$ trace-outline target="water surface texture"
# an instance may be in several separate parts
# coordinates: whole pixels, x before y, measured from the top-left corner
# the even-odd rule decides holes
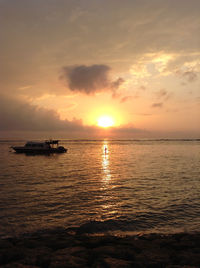
[[[14,145],[23,145],[25,142],[9,141],[0,141],[0,236],[7,236],[49,228],[79,226],[90,221],[101,221],[101,231],[134,232],[166,232],[171,233],[179,231],[197,231],[200,227],[200,141],[196,140],[172,141],[164,140],[158,141],[63,141],[61,145],[69,149],[66,154],[42,155],[29,155],[13,153],[9,146]]]

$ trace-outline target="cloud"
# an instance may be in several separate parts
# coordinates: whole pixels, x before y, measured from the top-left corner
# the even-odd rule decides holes
[[[196,72],[192,71],[186,71],[182,73],[182,77],[187,78],[185,79],[189,82],[193,82],[197,80],[198,76]]]
[[[61,131],[65,130],[72,131],[81,130],[84,128],[82,124],[81,120],[72,120],[74,121],[62,120],[60,119],[58,114],[53,110],[49,110],[44,108],[40,108],[37,106],[14,97],[2,96],[1,94],[0,99],[0,131],[14,131],[12,130],[19,131]]]
[[[152,116],[152,114],[148,113],[139,113],[135,115],[142,116]]]
[[[173,57],[168,63],[166,67],[166,71],[170,73],[172,73],[178,76],[179,78],[184,79],[185,82],[195,82],[198,78],[198,77],[200,70],[200,53],[198,52],[194,53],[182,54],[184,55],[179,54]],[[184,82],[181,83],[184,85]]]
[[[148,131],[141,129],[136,128],[133,126],[126,125],[128,126],[114,127],[107,130],[94,126],[89,126],[83,125],[81,120],[77,120],[75,119],[71,121],[65,120],[61,120],[58,114],[53,110],[44,109],[25,101],[10,96],[0,95],[0,135],[6,137],[14,135],[18,136],[23,137],[27,136],[40,138],[44,136],[44,135],[40,133],[46,133],[44,137],[54,134],[64,137],[74,137],[78,138],[82,137],[89,138],[93,137],[96,138],[109,137],[135,137],[138,135],[148,135]]]
[[[61,86],[57,80],[57,73],[60,66],[76,64],[78,59],[85,64],[91,64],[91,60],[96,63],[105,62],[115,70],[124,74],[134,63],[138,64],[138,60],[148,53],[156,55],[160,53],[175,55],[179,54],[187,56],[199,51],[199,14],[200,0],[186,0],[178,1],[165,0],[137,1],[122,1],[110,0],[108,6],[105,0],[100,6],[98,1],[66,1],[60,0],[54,1],[48,0],[44,1],[30,1],[20,0],[20,5],[15,1],[1,1],[0,18],[2,26],[1,55],[1,85],[11,92],[32,84],[32,88],[24,89],[23,94],[27,96],[40,96],[45,93],[65,95],[67,90]],[[93,91],[87,88],[81,87],[80,90],[92,93]],[[138,72],[139,76],[142,70]]]
[[[140,85],[139,90],[141,90],[145,91],[146,89],[146,87],[145,86],[141,86]]]
[[[166,90],[164,89],[162,89],[158,91],[157,94],[158,98],[160,98],[164,97],[168,94]]]
[[[113,81],[109,79],[109,73],[111,69],[110,67],[106,65],[101,65],[95,64],[89,66],[83,65],[67,66],[63,67],[62,72],[61,79],[63,79],[68,82],[67,83],[70,90],[73,91],[80,92],[89,95],[91,95],[97,92],[108,90],[115,92],[120,86],[124,81],[121,77]]]
[[[85,134],[89,135],[93,135],[97,136],[101,134],[103,130],[97,127],[93,126],[87,126],[83,125],[81,120],[77,120],[75,119],[71,121],[67,120],[61,120],[57,112],[56,111],[43,108],[41,108],[28,102],[15,97],[0,95],[0,131],[24,131],[22,132],[30,131],[34,132],[43,131],[55,132],[64,131],[67,133],[70,132],[74,132],[79,133],[80,136]],[[111,134],[128,133],[134,133],[143,132],[143,130],[138,129],[131,126],[125,126],[121,127],[112,128],[110,131]]]
[[[157,99],[160,99],[158,100],[162,99],[162,101],[164,101],[168,100],[171,96],[172,94],[167,91],[167,90],[163,88],[164,89],[160,89],[160,90],[156,92]]]
[[[151,107],[156,108],[161,108],[163,105],[163,103],[153,103],[151,106]]]
[[[192,83],[190,82],[194,82],[198,79],[198,75],[197,71],[190,69],[184,71],[180,69],[177,69],[179,70],[175,70],[177,71],[175,72],[178,77],[179,75],[179,77],[184,79],[186,81]]]
[[[111,88],[116,89],[118,89],[123,82],[125,82],[125,80],[124,79],[120,77],[121,78],[119,78],[115,81],[111,82]]]
[[[132,99],[134,97],[130,96],[124,96],[126,97],[122,97],[120,101],[122,103],[126,102]]]

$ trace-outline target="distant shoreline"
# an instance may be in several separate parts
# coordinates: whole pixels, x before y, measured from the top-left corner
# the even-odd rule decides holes
[[[124,142],[122,141],[138,142],[161,141],[200,141],[200,138],[195,138],[189,139],[191,138],[173,139],[153,139],[109,139],[111,138],[105,139],[70,139],[60,139],[58,138],[59,141],[67,142],[84,141],[82,142],[89,141],[98,141],[96,142],[102,141],[102,142],[106,140],[107,141]],[[16,139],[18,138],[6,139],[0,138],[0,142],[23,142],[29,140],[33,140],[37,141],[40,140],[46,140],[44,139],[35,139],[37,138],[29,139]]]

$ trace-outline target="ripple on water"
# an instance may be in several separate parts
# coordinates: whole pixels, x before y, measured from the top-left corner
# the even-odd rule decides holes
[[[19,155],[9,152],[9,148],[14,143],[1,141],[0,170],[0,215],[2,223],[0,229],[1,235],[40,229],[60,226],[64,227],[77,226],[89,222],[86,227],[95,231],[101,230],[120,231],[172,232],[176,230],[198,230],[200,226],[200,167],[199,163],[200,147],[200,141],[63,141],[65,147],[69,148],[68,154],[45,156],[33,156]],[[107,154],[104,149],[105,144],[107,148]]]

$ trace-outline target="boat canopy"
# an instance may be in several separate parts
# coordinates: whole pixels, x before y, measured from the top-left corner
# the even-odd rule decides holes
[[[48,144],[58,144],[59,142],[59,140],[46,140],[45,143]]]

